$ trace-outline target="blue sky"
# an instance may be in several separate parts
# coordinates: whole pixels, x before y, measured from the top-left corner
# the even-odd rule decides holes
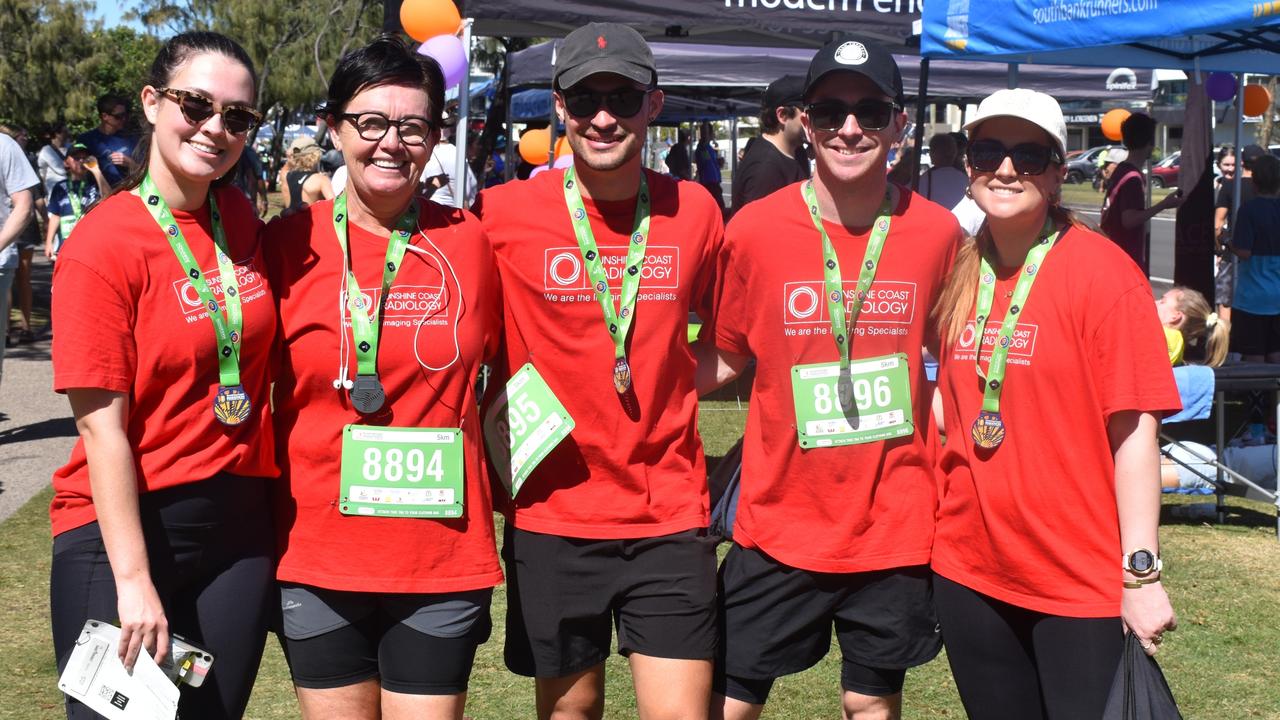
[[[100,0],[95,3],[90,15],[90,19],[101,19],[106,27],[113,27],[118,25],[125,24],[122,17],[127,8],[126,3],[119,0]],[[141,26],[136,23],[128,23],[137,29],[141,30]]]

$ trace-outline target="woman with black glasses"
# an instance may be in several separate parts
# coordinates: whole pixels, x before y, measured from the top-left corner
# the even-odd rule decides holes
[[[1152,654],[1177,623],[1161,580],[1158,535],[1160,488],[1157,430],[1161,413],[1180,407],[1147,277],[1113,242],[1079,224],[1061,205],[1065,124],[1057,101],[1041,92],[1001,90],[981,102],[977,118],[969,124],[970,193],[988,219],[961,252],[934,314],[943,344],[939,379],[948,439],[940,456],[940,498],[932,561],[935,599],[948,656],[965,708],[972,718],[1100,718],[1127,632]]]
[[[240,718],[244,712],[264,645],[274,553],[267,479],[277,476],[270,420],[268,364],[277,321],[258,252],[259,221],[242,194],[221,181],[234,166],[259,115],[253,107],[257,89],[252,61],[238,44],[219,34],[202,32],[177,35],[159,50],[140,100],[151,130],[142,140],[139,165],[118,190],[80,218],[54,272],[53,315],[59,329],[53,345],[54,388],[67,394],[81,435],[68,463],[55,473],[51,514],[54,542],[50,592],[55,650],[60,668],[65,667],[88,619],[119,622],[118,654],[126,665],[171,659],[170,637],[178,634],[213,653],[216,662],[197,687],[183,689],[179,709],[183,718]],[[98,717],[87,706],[68,699],[68,717]],[[191,680],[191,669],[173,668]]]
[[[343,57],[332,77],[323,111],[333,143],[342,152],[349,174],[345,192],[268,226],[268,273],[278,300],[283,353],[276,385],[275,416],[284,481],[278,507],[283,549],[279,567],[285,648],[304,718],[461,718],[475,650],[489,635],[491,588],[501,582],[473,381],[482,361],[497,351],[501,321],[500,291],[489,241],[472,214],[419,199],[418,184],[440,132],[444,84],[439,65],[388,36]]]

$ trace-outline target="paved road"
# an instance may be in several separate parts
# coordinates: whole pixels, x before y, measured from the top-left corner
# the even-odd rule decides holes
[[[52,391],[52,370],[50,358],[50,338],[47,327],[37,327],[39,340],[35,343],[6,349],[0,393],[0,521],[7,518],[49,484],[53,471],[66,461],[74,444],[76,432],[67,400]],[[52,265],[37,253],[33,282],[37,305],[44,307],[46,317]]]

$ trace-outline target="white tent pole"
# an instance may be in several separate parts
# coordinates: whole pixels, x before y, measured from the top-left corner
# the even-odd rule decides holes
[[[454,203],[456,207],[462,208],[466,207],[467,187],[467,155],[470,102],[470,87],[472,19],[467,17],[463,22],[463,32],[462,39],[466,61],[464,65],[464,72],[459,88],[459,106],[458,121],[455,127],[455,146],[456,150]]]

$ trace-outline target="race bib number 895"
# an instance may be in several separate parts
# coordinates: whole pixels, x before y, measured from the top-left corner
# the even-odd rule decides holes
[[[792,386],[799,445],[803,448],[829,447],[878,441],[910,435],[914,431],[909,372],[905,353],[853,361],[847,374],[842,374],[838,363],[822,363],[793,366],[792,371]]]

